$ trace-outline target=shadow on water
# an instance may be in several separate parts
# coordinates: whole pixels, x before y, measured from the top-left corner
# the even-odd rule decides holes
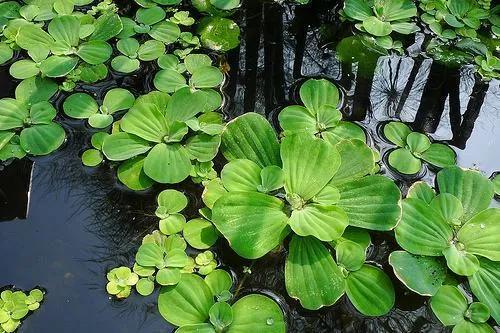
[[[79,156],[83,147],[88,146],[91,133],[79,123],[61,118],[69,134],[65,148],[48,157],[13,162],[0,172],[0,243],[1,263],[0,286],[14,285],[25,290],[40,285],[48,291],[44,304],[20,328],[19,332],[170,332],[174,330],[158,314],[155,295],[145,298],[135,295],[122,302],[110,300],[105,291],[105,272],[114,266],[130,264],[142,237],[158,226],[154,214],[155,196],[164,187],[158,186],[144,193],[132,193],[117,183],[112,169],[105,165],[93,170],[82,166]],[[478,168],[488,176],[500,168],[500,154],[494,154],[500,142],[500,89],[498,80],[486,83],[476,80],[470,68],[451,70],[422,57],[383,56],[379,58],[368,75],[361,75],[360,66],[340,64],[330,47],[347,33],[333,19],[339,3],[330,1],[316,1],[312,6],[298,7],[267,1],[246,1],[238,16],[242,31],[241,47],[226,56],[231,69],[225,92],[229,100],[224,111],[230,119],[251,110],[263,114],[276,124],[277,112],[285,105],[297,102],[299,84],[306,77],[326,77],[340,85],[344,93],[344,113],[348,119],[360,121],[372,138],[371,142],[383,151],[388,147],[377,135],[379,122],[399,118],[418,130],[424,130],[437,140],[446,140],[456,149],[460,166]],[[359,314],[345,297],[332,307],[313,312],[302,309],[298,303],[287,296],[284,284],[284,249],[253,262],[239,259],[223,240],[218,243],[216,250],[222,263],[236,273],[242,294],[257,291],[276,294],[289,316],[289,332],[438,332],[445,331],[429,312],[424,298],[408,292],[392,274],[386,258],[397,246],[388,234],[375,233],[368,258],[391,275],[398,295],[395,309],[382,318],[368,318]],[[151,66],[146,66],[140,73],[128,78],[114,76],[94,89],[97,94],[110,87],[125,86],[138,93],[150,90]],[[191,198],[186,215],[193,218],[201,205],[199,201],[200,187],[186,182],[177,186]],[[15,85],[4,66],[0,71],[3,96],[12,96]],[[405,191],[408,181],[386,171]],[[423,176],[432,182],[433,172],[427,169]],[[250,267],[252,274],[244,274],[244,266]],[[65,96],[60,96],[57,101],[59,106]]]

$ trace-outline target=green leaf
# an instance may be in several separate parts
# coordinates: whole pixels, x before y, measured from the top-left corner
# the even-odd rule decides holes
[[[473,274],[478,270],[479,266],[479,262],[476,256],[465,251],[458,249],[455,244],[452,244],[442,252],[446,259],[448,267],[455,273],[459,275],[465,276],[469,276]]]
[[[139,248],[136,254],[136,261],[139,265],[151,267],[151,266],[162,267],[164,263],[164,256],[162,248],[158,245],[154,243],[143,243]]]
[[[185,325],[181,327],[180,327],[174,332],[177,333],[216,333],[213,326],[212,325],[207,323],[202,323],[204,324]]]
[[[468,277],[469,284],[473,293],[480,301],[488,306],[491,311],[491,314],[497,323],[500,322],[500,309],[498,305],[500,301],[500,292],[497,286],[500,284],[500,262],[494,262],[484,258],[479,258],[480,266],[479,270],[473,275]]]
[[[216,178],[212,180],[205,184],[205,188],[202,194],[202,199],[206,206],[210,209],[212,209],[215,203],[223,194],[227,193],[226,189],[224,187],[220,178]]]
[[[64,101],[63,106],[63,110],[65,114],[73,118],[80,119],[85,119],[98,112],[99,111],[99,107],[97,103],[93,97],[85,93],[76,93],[71,95]]]
[[[202,112],[206,101],[206,95],[199,91],[192,92],[189,87],[184,87],[177,91],[173,94],[167,107],[166,114],[167,119],[174,121],[179,121],[183,122],[193,117]]]
[[[24,120],[29,116],[29,112],[23,104],[23,103],[18,100],[10,98],[4,98],[0,100],[0,130],[7,130],[11,129],[20,128],[24,126]]]
[[[374,230],[390,230],[395,227],[398,222],[401,215],[401,210],[399,203],[401,196],[400,190],[394,182],[386,177],[378,175],[368,176],[339,185],[340,198],[338,206],[345,211],[349,219],[349,225]]]
[[[112,115],[98,113],[90,116],[88,120],[90,126],[97,129],[103,129],[109,126],[113,123],[114,119]]]
[[[403,211],[401,220],[395,229],[396,240],[401,247],[411,253],[419,255],[438,256],[442,256],[442,251],[448,247],[453,236],[453,232],[451,227],[437,211],[423,201],[418,199],[408,198],[402,202]]]
[[[448,193],[442,193],[433,198],[430,204],[436,211],[440,212],[441,216],[450,224],[454,225],[460,225],[460,219],[463,214],[463,208],[460,201],[454,196]]]
[[[70,47],[73,47],[78,45],[80,38],[79,39],[80,22],[76,16],[63,15],[63,16],[54,17],[48,25],[48,31],[51,36],[58,42],[62,42]]]
[[[266,119],[260,115],[255,113],[247,113],[236,118],[227,124],[222,136],[221,150],[225,158],[229,161],[236,159],[247,159],[257,163],[260,167],[264,167],[272,165],[281,166],[281,160],[279,152],[280,149],[276,133],[272,127]]]
[[[164,218],[159,221],[159,229],[163,234],[170,235],[178,233],[182,231],[186,222],[186,220],[184,216],[180,214],[170,214],[170,215]]]
[[[54,41],[52,37],[46,32],[39,27],[33,24],[24,24],[19,27],[16,38],[16,44],[20,47],[26,50],[41,48],[49,49]]]
[[[397,122],[390,122],[384,126],[383,133],[386,138],[391,142],[400,147],[406,147],[406,140],[408,136],[411,132],[411,130],[408,126],[403,123]]]
[[[330,241],[338,239],[341,236],[348,224],[348,218],[345,212],[340,208],[333,206],[309,204],[300,209],[293,210],[288,223],[294,232],[300,236],[313,236],[323,241]]]
[[[283,170],[287,195],[298,195],[305,201],[310,199],[319,192],[334,176],[340,165],[340,155],[335,147],[319,139],[313,137],[307,134],[296,134],[284,138],[281,144],[281,156],[283,163]]]
[[[262,169],[260,173],[261,181],[260,191],[265,192],[269,192],[277,190],[284,186],[284,176],[283,171],[280,167],[276,166],[269,166]]]
[[[220,17],[204,17],[198,26],[198,31],[197,31],[201,38],[202,45],[206,48],[219,52],[226,52],[237,47],[239,44],[240,30],[237,24],[233,20]]]
[[[397,32],[401,34],[409,35],[419,31],[420,30],[418,26],[415,23],[411,22],[399,22],[397,23],[391,23],[391,25],[393,29],[393,31]]]
[[[484,323],[488,320],[490,316],[490,312],[489,308],[485,304],[478,302],[474,302],[469,305],[469,307],[465,313],[465,317],[469,318],[473,323]]]
[[[232,305],[233,315],[233,319],[232,323],[227,329],[227,333],[237,333],[244,332],[248,330],[265,333],[286,333],[286,325],[282,310],[276,302],[270,298],[266,296],[258,294],[252,294],[243,297],[237,301]],[[258,308],[258,312],[254,310]]]
[[[190,325],[204,323],[209,319],[209,310],[214,303],[213,299],[213,295],[208,286],[201,277],[193,274],[182,274],[182,278],[177,285],[164,287],[160,290],[160,294],[158,300],[158,305],[160,313],[169,323],[178,326]]]
[[[154,25],[149,33],[149,35],[153,38],[166,44],[166,45],[171,44],[177,41],[179,37],[181,32],[179,26],[171,22],[165,21]]]
[[[140,47],[138,51],[138,56],[140,60],[145,61],[150,61],[155,60],[165,53],[165,44],[159,41],[155,40],[149,40],[140,46]]]
[[[500,261],[500,249],[498,245],[498,236],[500,233],[500,208],[491,208],[481,212],[464,224],[457,234],[457,239],[465,246],[465,250],[470,253],[479,255],[495,261]]]
[[[460,322],[453,328],[453,329],[452,333],[470,333],[468,332],[477,333],[493,333],[495,332],[488,324],[484,323],[478,324],[465,320]]]
[[[371,243],[371,238],[369,233],[367,230],[354,227],[348,226],[342,235],[336,242],[331,242],[338,244],[345,241],[350,241],[355,243],[363,247],[364,251],[366,252]]]
[[[177,213],[185,209],[188,203],[187,197],[182,193],[176,190],[169,189],[161,191],[158,196],[157,201],[159,206],[164,208],[166,212],[170,214],[173,213]]]
[[[188,54],[184,60],[184,62],[185,66],[189,73],[193,74],[195,70],[202,67],[211,66],[212,62],[211,58],[207,55],[203,54]]]
[[[431,296],[435,294],[446,279],[446,266],[442,261],[437,258],[422,256],[416,256],[404,251],[393,251],[389,257],[389,263],[392,267],[397,278],[409,289],[423,296]]]
[[[50,56],[45,60],[41,63],[39,67],[42,74],[48,77],[61,77],[65,76],[69,73],[75,68],[78,63],[78,58],[67,56]]]
[[[336,145],[341,158],[341,163],[339,168],[331,180],[331,184],[337,186],[344,183],[358,179],[371,173],[375,165],[373,154],[373,151],[363,142],[359,140],[344,140]]]
[[[103,156],[101,152],[99,150],[95,149],[89,149],[83,152],[81,159],[82,158],[83,165],[90,167],[94,167],[100,164],[103,160]]]
[[[50,79],[38,77],[35,77],[24,80],[16,87],[15,92],[15,96],[17,100],[25,103],[32,104],[43,101],[48,101],[58,90],[58,86],[55,82]]]
[[[125,56],[120,55],[112,59],[111,64],[112,68],[117,71],[123,73],[131,73],[135,71],[140,68],[140,61],[137,59],[131,59]]]
[[[224,78],[223,74],[218,68],[211,66],[207,66],[203,67],[198,67],[192,74],[190,81],[191,85],[197,88],[211,88],[218,87],[222,82]]]
[[[376,36],[388,36],[392,31],[392,27],[390,23],[382,21],[378,18],[374,16],[366,17],[363,21],[363,28],[370,34]]]
[[[172,93],[179,90],[187,85],[185,77],[177,71],[172,69],[164,69],[157,72],[154,78],[154,84],[155,88],[161,91],[165,92]]]
[[[107,13],[98,17],[94,24],[95,28],[94,33],[90,36],[90,40],[106,41],[118,35],[122,31],[123,27],[122,22],[118,14],[112,13]]]
[[[162,268],[157,272],[156,277],[156,282],[161,285],[164,286],[176,285],[181,279],[181,273],[180,269],[176,268]]]
[[[231,276],[226,270],[216,269],[204,277],[205,282],[209,287],[212,292],[212,294],[216,296],[222,293],[231,289],[233,281]]]
[[[30,78],[39,74],[40,70],[37,64],[31,60],[19,60],[12,64],[9,69],[9,74],[12,76],[17,79],[25,79]]]
[[[309,310],[316,310],[324,306],[328,306],[333,304],[344,294],[345,284],[344,279],[340,270],[334,261],[331,255],[326,248],[320,241],[313,237],[301,237],[294,235],[291,240],[285,266],[285,283],[288,294],[293,298],[298,299],[303,307]]]
[[[50,124],[55,117],[57,112],[50,102],[43,101],[45,102],[40,102],[33,105],[30,110],[30,115],[31,125],[42,124]]]
[[[212,160],[217,155],[221,140],[219,135],[212,136],[204,133],[201,133],[196,135],[189,138],[186,142],[185,147],[191,159],[195,159],[200,162],[207,162]]]
[[[363,0],[345,0],[343,11],[349,18],[361,21],[373,15],[372,10],[369,5],[369,3]]]
[[[294,105],[285,108],[279,113],[278,117],[280,125],[283,130],[285,134],[292,133],[304,132],[314,134],[317,130],[317,124],[316,117],[306,108],[302,106]]]
[[[346,279],[346,293],[349,299],[358,311],[367,316],[379,316],[387,314],[391,310],[394,305],[395,299],[395,292],[390,278],[380,269],[374,266],[364,264],[359,270],[349,273]]]
[[[391,21],[404,20],[413,17],[417,15],[417,10],[415,5],[412,1],[408,0],[387,0],[383,2],[383,10],[384,16],[387,21]]]
[[[448,146],[444,144],[437,143],[433,143],[426,151],[421,154],[421,158],[432,165],[439,167],[445,167],[455,165],[456,161],[456,154],[453,149]]]
[[[132,57],[136,56],[140,46],[139,42],[134,38],[125,38],[117,41],[116,46],[119,51],[124,55],[128,57]]]
[[[224,186],[228,191],[256,191],[261,183],[261,168],[255,163],[249,160],[243,159],[236,159],[225,165],[221,172],[221,179]]]
[[[133,106],[135,99],[134,95],[126,89],[119,88],[115,88],[108,91],[104,97],[103,106],[108,114],[112,114],[118,111],[126,110]]]
[[[464,320],[464,314],[467,309],[467,300],[460,290],[456,286],[445,285],[440,287],[436,294],[431,297],[430,305],[434,313],[444,326],[456,325]]]
[[[163,142],[164,136],[168,134],[168,125],[163,114],[156,105],[148,103],[137,103],[124,115],[121,121],[120,126],[123,130],[129,133],[134,134],[146,140],[154,142]]]
[[[76,53],[81,59],[87,63],[92,65],[96,65],[101,64],[107,61],[110,57],[112,53],[112,47],[107,43],[103,41],[97,40],[93,40],[81,44]]]
[[[416,132],[412,132],[407,136],[406,141],[406,142],[410,151],[415,154],[420,154],[428,149],[431,145],[431,143],[428,137],[424,134]]]
[[[408,191],[407,198],[412,198],[419,199],[423,201],[429,205],[436,195],[435,191],[426,183],[422,181],[420,181],[412,184]]]
[[[399,148],[394,150],[389,153],[389,157],[388,159],[389,165],[401,173],[408,175],[412,175],[417,173],[421,170],[422,164],[420,160],[413,155],[411,151],[405,148]]]
[[[338,264],[343,266],[349,271],[356,271],[360,269],[363,265],[366,259],[365,250],[361,245],[349,240],[345,240],[337,244],[335,248],[336,254],[336,260]]]
[[[286,228],[287,224],[288,218],[284,211],[284,203],[279,199],[257,192],[231,192],[224,195],[217,200],[213,206],[212,217],[213,223],[229,242],[231,247],[242,257],[250,259],[260,258],[278,245],[282,238],[282,234]]]
[[[188,223],[184,226],[183,235],[188,244],[194,248],[200,250],[207,249],[214,245],[218,238],[216,230],[212,223],[204,219],[200,218],[196,218],[187,222]]]
[[[232,10],[240,6],[240,0],[210,0],[210,4],[215,7],[222,10]]]
[[[32,127],[23,129],[20,135],[20,145],[26,153],[37,156],[42,155],[46,155],[56,150],[64,143],[65,137],[65,130],[58,124],[52,123],[50,124],[36,125]]]
[[[475,215],[489,206],[494,194],[493,185],[490,180],[485,177],[478,172],[473,170],[465,170],[458,167],[449,167],[440,171],[437,176],[437,183],[441,194],[442,193],[449,193],[458,198],[461,202],[464,210],[464,214],[461,220],[466,221],[470,219]]]
[[[223,330],[229,327],[233,320],[233,311],[231,307],[228,303],[224,302],[217,302],[211,307],[209,311],[209,315],[210,321],[214,327],[218,330]]]
[[[137,156],[126,161],[119,166],[117,172],[118,179],[129,188],[135,191],[139,191],[144,190],[151,187],[155,182],[147,176],[143,170],[143,166],[145,157],[143,156]]]
[[[154,282],[147,278],[141,278],[136,285],[136,289],[139,294],[143,296],[148,296],[153,293],[154,289]]]
[[[14,53],[10,46],[5,43],[0,43],[0,65],[3,65],[13,57]]]
[[[178,183],[187,178],[191,170],[191,162],[187,151],[180,144],[169,144],[159,143],[149,152],[144,163],[144,171],[150,178],[160,183],[168,183],[173,184]]]
[[[136,21],[143,24],[148,25],[153,25],[165,19],[166,15],[166,12],[159,6],[153,6],[155,7],[147,8],[139,8],[136,13]]]
[[[366,140],[366,135],[363,129],[358,125],[354,123],[341,121],[333,127],[329,128],[320,134],[322,137],[331,144],[338,144],[344,140],[351,139],[357,139],[363,142],[367,141]]]
[[[144,153],[150,150],[151,146],[149,142],[135,135],[124,132],[118,132],[107,137],[104,141],[102,146],[102,150],[107,159],[113,161],[122,161],[136,156]]]
[[[300,91],[300,96],[301,100],[304,104],[308,111],[313,115],[317,115],[321,107],[326,105],[337,106],[339,102],[339,90],[334,84],[327,80],[323,79],[317,80],[313,79],[309,79],[301,86]]]

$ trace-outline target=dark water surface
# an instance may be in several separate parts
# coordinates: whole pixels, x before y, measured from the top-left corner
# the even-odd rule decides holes
[[[26,319],[18,331],[26,333],[142,332],[147,333],[170,332],[174,330],[157,312],[155,295],[145,298],[134,294],[123,302],[111,300],[105,291],[106,273],[110,268],[130,264],[143,236],[158,227],[154,214],[155,195],[165,187],[158,186],[145,193],[132,193],[117,183],[114,171],[105,165],[93,170],[82,166],[79,156],[92,135],[81,123],[65,119],[68,140],[63,149],[48,157],[13,162],[0,171],[0,286],[12,286],[25,290],[41,285],[48,293],[40,309]],[[332,49],[344,33],[333,20],[336,2],[320,1],[310,8],[296,8],[258,0],[247,0],[245,6],[237,15],[242,28],[242,41],[240,49],[230,53],[226,59],[231,68],[224,91],[227,99],[224,111],[229,119],[251,110],[264,114],[273,122],[282,106],[297,102],[297,89],[305,77],[327,77],[344,88],[345,115],[365,126],[373,144],[385,152],[389,148],[378,136],[379,123],[396,118],[408,122],[416,130],[424,130],[437,140],[446,140],[456,149],[459,166],[478,168],[487,176],[500,169],[500,92],[499,80],[485,84],[476,80],[470,69],[451,70],[422,57],[415,58],[390,56],[380,58],[370,74],[361,73],[359,67],[340,65]],[[387,263],[387,256],[397,247],[389,234],[375,233],[368,259],[381,265],[392,277],[396,290],[396,308],[382,318],[367,318],[357,313],[345,297],[332,307],[313,312],[304,310],[286,295],[284,284],[284,250],[253,262],[240,260],[222,239],[216,249],[222,265],[234,271],[238,279],[239,293],[264,292],[277,298],[287,314],[289,332],[445,332],[426,307],[426,299],[406,291],[394,277]],[[150,90],[153,71],[150,65],[133,77],[115,76],[93,89],[98,95],[108,88],[118,86],[128,87],[138,94]],[[190,199],[187,217],[193,217],[202,205],[199,199],[201,188],[188,182],[175,187],[186,192]],[[12,96],[15,85],[4,66],[0,71],[1,97]],[[404,192],[411,180],[402,178],[383,167],[383,172],[396,179]],[[434,176],[433,170],[424,170],[421,176],[431,182]],[[250,267],[252,274],[243,274],[243,266]],[[65,96],[58,96],[57,103],[61,102]]]

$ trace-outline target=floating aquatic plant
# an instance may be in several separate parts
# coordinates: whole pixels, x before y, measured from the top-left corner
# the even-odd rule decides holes
[[[165,53],[165,45],[161,42],[154,40],[149,40],[141,44],[135,38],[125,38],[119,40],[116,45],[117,48],[121,54],[112,59],[111,64],[114,70],[123,73],[131,73],[139,69],[140,65],[140,61],[152,61],[157,59]]]
[[[97,166],[102,163],[104,157],[102,153],[102,145],[104,140],[109,134],[105,132],[98,132],[93,134],[91,138],[91,142],[92,148],[88,149],[84,151],[81,158],[84,165],[89,167],[93,167]]]
[[[366,141],[366,136],[362,128],[353,122],[342,121],[342,115],[338,108],[340,99],[339,89],[329,81],[323,79],[319,80],[310,79],[303,84],[300,89],[300,97],[304,106],[295,105],[289,106],[282,110],[278,116],[281,127],[286,135],[304,132],[312,134],[322,138],[331,144],[335,144],[345,139],[358,139],[362,141]]]
[[[25,293],[22,291],[15,291],[7,289],[0,292],[0,333],[10,333],[16,331],[22,323],[22,321],[29,313],[38,309],[44,297],[44,292],[39,289],[32,289],[29,293]]]
[[[426,135],[418,132],[412,132],[408,126],[400,122],[390,122],[383,127],[384,136],[392,143],[399,147],[391,151],[388,158],[389,165],[398,171],[404,174],[410,175],[418,173],[421,169],[423,160],[436,167],[444,167],[456,164],[456,154],[449,146],[439,143],[432,143]]]
[[[101,129],[109,126],[114,122],[113,114],[119,111],[124,111],[132,107],[135,101],[134,95],[127,90],[122,88],[115,88],[106,92],[101,105],[91,96],[86,93],[76,93],[69,96],[63,103],[63,110],[65,114],[73,118],[80,119],[88,119],[89,125],[94,128]]]
[[[345,0],[342,12],[342,16],[355,23],[357,29],[374,37],[376,44],[387,49],[392,49],[402,50],[402,43],[399,41],[393,41],[391,34],[395,32],[406,35],[414,33],[419,30],[414,22],[409,20],[417,15],[417,10],[415,4],[410,0],[376,0],[372,1],[356,0]]]
[[[457,286],[445,285],[440,287],[436,294],[430,298],[430,305],[433,312],[443,325],[448,326],[453,326],[452,333],[469,332],[494,332],[494,330],[486,323],[490,316],[490,311],[487,305],[480,302],[473,302],[469,304],[466,297]]]
[[[235,119],[227,125],[222,138],[222,152],[229,162],[222,170],[220,181],[214,180],[207,184],[203,197],[208,207],[212,209],[212,221],[220,232],[229,240],[231,246],[240,256],[252,259],[261,257],[278,246],[291,231],[296,234],[292,239],[286,264],[296,268],[286,270],[287,289],[290,294],[290,286],[305,285],[307,280],[324,278],[323,274],[330,276],[322,283],[306,288],[297,288],[292,296],[298,298],[303,306],[309,309],[315,309],[335,303],[345,290],[342,275],[332,280],[331,275],[340,270],[322,241],[331,242],[339,239],[348,225],[377,230],[391,230],[397,223],[400,216],[399,200],[400,193],[396,185],[388,178],[371,174],[375,167],[374,155],[369,147],[361,140],[344,140],[335,145],[326,142],[307,133],[300,133],[287,136],[279,143],[275,132],[264,118],[256,114],[249,113]],[[310,253],[292,258],[291,253]],[[303,270],[319,264],[324,266]]]
[[[20,158],[27,154],[36,156],[49,154],[59,148],[63,143],[65,139],[65,132],[63,127],[53,121],[56,116],[57,111],[48,100],[54,95],[57,90],[57,85],[48,79],[32,78],[22,82],[16,89],[16,98],[4,98],[0,100],[0,149],[2,160],[4,160],[14,157]]]

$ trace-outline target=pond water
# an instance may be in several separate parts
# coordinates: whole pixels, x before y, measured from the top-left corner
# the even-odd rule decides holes
[[[63,120],[69,139],[62,149],[48,157],[13,162],[0,171],[0,265],[0,286],[12,285],[25,291],[39,285],[48,292],[41,308],[24,321],[19,333],[60,332],[171,332],[175,330],[158,313],[155,296],[144,297],[134,294],[125,301],[114,301],[105,292],[106,272],[113,267],[130,264],[143,236],[157,227],[157,219],[154,215],[155,196],[162,188],[156,187],[144,193],[133,193],[117,183],[114,171],[105,165],[93,170],[83,166],[79,157],[84,147],[89,146],[90,132],[79,122]],[[458,154],[458,165],[480,169],[487,177],[500,168],[500,81],[476,82],[470,69],[448,70],[429,59],[393,56],[381,57],[369,73],[355,66],[348,67],[339,63],[334,52],[336,43],[344,33],[333,20],[336,3],[325,0],[310,8],[300,8],[257,0],[247,1],[237,16],[242,30],[242,46],[228,55],[226,60],[230,68],[224,91],[226,102],[224,110],[228,120],[251,110],[263,114],[275,123],[278,111],[285,105],[295,103],[298,85],[307,77],[325,77],[343,86],[346,118],[359,121],[371,136],[371,144],[385,152],[389,148],[379,138],[380,123],[396,117],[411,124],[415,130],[425,130],[435,139],[448,141]],[[396,289],[396,306],[386,317],[368,318],[359,314],[345,297],[334,306],[313,312],[302,309],[298,303],[286,295],[284,284],[284,250],[253,262],[239,259],[223,240],[219,240],[215,250],[223,267],[231,269],[237,277],[238,293],[261,292],[273,296],[283,307],[287,316],[289,332],[438,332],[445,331],[427,308],[425,298],[409,293],[394,276],[386,261],[389,253],[397,247],[389,235],[374,233],[368,259],[382,266],[391,277]],[[144,67],[138,74],[127,78],[116,76],[93,88],[98,94],[105,87],[124,86],[136,92],[150,90],[152,69]],[[187,217],[194,217],[202,204],[198,199],[202,188],[186,182],[175,188],[184,190],[190,201]],[[1,97],[12,96],[15,85],[5,67],[0,70]],[[383,172],[396,179],[404,192],[409,180],[383,168]],[[434,174],[431,170],[423,170],[422,178],[432,181]]]

